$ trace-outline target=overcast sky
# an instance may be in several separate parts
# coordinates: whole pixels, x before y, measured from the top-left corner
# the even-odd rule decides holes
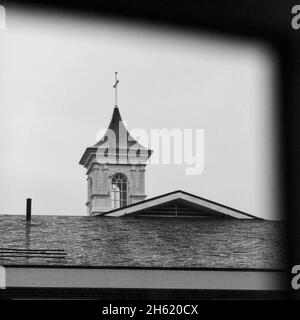
[[[192,34],[162,28],[104,19],[95,20],[58,15],[33,14],[7,8],[7,30],[0,30],[0,102],[1,106],[0,129],[0,174],[0,214],[24,213],[26,196],[33,198],[33,214],[58,214],[85,215],[87,191],[85,171],[78,163],[86,147],[95,144],[98,130],[107,127],[113,111],[114,99],[113,83],[115,70],[119,72],[119,106],[121,114],[129,129],[142,128],[147,130],[164,128],[205,129],[205,165],[203,173],[197,176],[186,176],[185,165],[148,165],[146,175],[146,191],[149,197],[180,189],[261,217],[275,219],[278,204],[275,183],[275,158],[276,136],[273,124],[275,104],[273,93],[274,70],[276,65],[270,51],[260,44],[239,41],[202,34]]]

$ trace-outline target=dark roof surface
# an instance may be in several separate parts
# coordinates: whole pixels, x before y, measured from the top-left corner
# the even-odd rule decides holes
[[[218,220],[204,221],[200,219],[178,218],[101,218],[85,216],[33,216],[30,224],[26,224],[25,216],[5,215],[0,215],[0,265],[40,265],[118,267],[199,268],[240,268],[263,269],[285,269],[286,238],[283,233],[284,223],[259,220]],[[45,255],[28,254],[29,251],[23,251],[23,254],[7,254],[7,249],[38,250],[56,250],[56,256],[60,250],[67,255],[61,257],[53,256],[45,251]]]

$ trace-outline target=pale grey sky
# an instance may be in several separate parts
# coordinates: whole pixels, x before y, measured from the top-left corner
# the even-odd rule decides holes
[[[0,214],[24,213],[26,196],[33,198],[33,210],[35,214],[86,214],[85,204],[87,195],[85,169],[78,164],[85,148],[95,143],[98,130],[108,126],[113,111],[114,99],[113,84],[115,71],[119,71],[119,105],[121,114],[129,129],[143,128],[147,130],[164,128],[205,129],[205,171],[199,176],[186,176],[184,165],[148,165],[146,175],[146,190],[149,197],[180,189],[264,218],[275,219],[278,205],[275,184],[275,162],[276,132],[273,127],[275,104],[273,90],[276,62],[268,48],[256,43],[244,42],[202,34],[191,34],[168,29],[104,19],[95,20],[58,15],[33,14],[7,8],[7,30],[0,30],[0,102],[1,106],[0,129],[0,146],[1,150],[0,167]]]

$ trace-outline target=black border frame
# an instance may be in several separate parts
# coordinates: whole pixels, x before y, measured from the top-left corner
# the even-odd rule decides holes
[[[278,112],[280,119],[278,130],[280,134],[280,149],[278,153],[280,160],[280,183],[282,187],[282,209],[288,219],[289,261],[290,266],[300,264],[300,199],[298,192],[300,185],[300,153],[299,146],[300,126],[300,109],[297,104],[300,99],[299,81],[300,77],[300,31],[293,30],[291,26],[291,9],[298,2],[287,0],[278,0],[274,1],[262,0],[247,0],[241,1],[231,0],[221,3],[216,0],[204,0],[200,1],[186,0],[168,0],[162,1],[156,0],[144,2],[126,0],[104,1],[95,2],[88,0],[80,3],[65,0],[39,1],[25,1],[2,1],[3,5],[8,6],[17,4],[38,12],[39,8],[50,10],[65,11],[72,14],[83,14],[95,17],[104,15],[110,17],[120,19],[129,19],[161,26],[189,30],[195,32],[204,31],[236,38],[260,40],[271,46],[278,54],[278,81],[276,91],[278,95]]]

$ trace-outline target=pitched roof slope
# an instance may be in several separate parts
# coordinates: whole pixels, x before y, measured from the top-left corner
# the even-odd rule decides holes
[[[202,219],[136,218],[117,219],[113,218],[100,219],[96,217],[84,216],[33,216],[30,224],[26,223],[25,216],[7,215],[0,215],[0,265],[44,265],[106,267],[189,268],[227,268],[279,269],[284,268],[286,259],[283,253],[288,251],[284,229],[284,223],[260,220],[242,220],[236,219],[203,221]],[[12,249],[35,250],[62,250],[67,256],[59,258],[27,255],[25,250],[23,254],[13,255],[1,254],[4,249]]]
[[[168,193],[155,197],[139,202],[121,208],[115,209],[105,213],[105,216],[116,217],[124,216],[146,211],[152,208],[156,208],[170,202],[179,201],[184,202],[188,205],[195,207],[199,212],[199,217],[204,209],[213,216],[226,217],[230,218],[243,219],[263,219],[246,213],[221,204],[202,198],[190,193],[180,190],[172,192]]]

